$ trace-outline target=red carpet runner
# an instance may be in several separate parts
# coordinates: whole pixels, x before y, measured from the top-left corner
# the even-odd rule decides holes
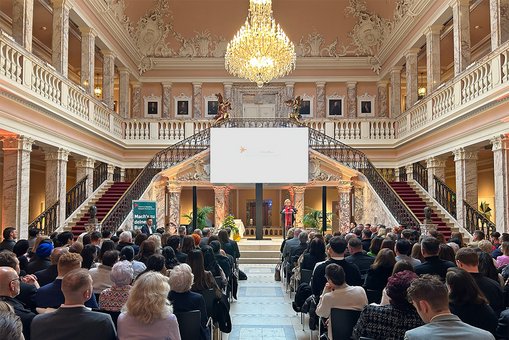
[[[421,198],[412,188],[407,182],[388,182],[396,192],[410,209],[418,219],[422,222],[424,221],[424,207],[428,206]],[[450,238],[451,232],[450,228],[446,224],[434,211],[431,216],[432,222],[433,224],[437,224],[437,230],[443,234],[447,240]],[[432,207],[429,208],[433,209]]]
[[[123,194],[131,184],[130,182],[115,182],[99,199],[96,203],[97,210],[97,214],[96,216],[99,221],[100,222]],[[85,215],[72,227],[72,232],[76,238],[78,236],[85,231],[85,227],[88,222],[89,216],[88,210]]]

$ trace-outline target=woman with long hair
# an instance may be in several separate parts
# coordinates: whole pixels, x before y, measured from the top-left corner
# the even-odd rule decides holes
[[[489,306],[488,301],[485,296],[480,290],[472,275],[466,271],[460,268],[449,268],[446,275],[446,281],[449,291],[449,303],[451,312],[459,317],[462,321],[471,325],[488,331],[494,334],[498,323],[497,317],[493,309]]]
[[[366,254],[370,256],[376,257],[381,248],[382,243],[384,239],[380,237],[376,237],[372,239],[369,250],[370,251]]]
[[[376,290],[381,292],[383,290],[387,283],[388,278],[392,275],[393,268],[396,263],[394,252],[390,249],[384,248],[379,251],[371,267],[368,271],[365,281],[364,287],[367,289]]]
[[[91,244],[86,244],[81,252],[82,259],[83,259],[81,267],[85,269],[90,269],[96,267],[96,263],[95,262],[97,258],[97,248],[96,246]]]
[[[493,280],[500,283],[501,287],[505,286],[504,285],[504,279],[502,275],[498,271],[495,265],[494,259],[492,258],[490,254],[482,251],[479,255],[479,261],[478,268],[480,274]]]
[[[148,272],[138,278],[130,291],[129,297],[118,318],[118,336],[119,340],[130,339],[141,339],[154,340],[163,339],[180,340],[179,326],[170,304],[167,298],[170,290],[170,286],[168,282],[168,277],[156,272]]]
[[[198,249],[194,249],[189,252],[187,260],[187,264],[191,267],[194,278],[194,282],[192,286],[191,290],[198,293],[211,288],[214,288],[216,293],[216,297],[220,298],[222,294],[216,282],[214,277],[210,271],[206,271],[204,265],[204,260],[202,252]]]
[[[165,265],[168,270],[172,269],[179,264],[178,260],[177,260],[175,252],[173,248],[169,246],[165,246],[162,251],[162,255],[164,256],[165,260]]]
[[[302,261],[300,264],[300,269],[313,270],[316,264],[316,263],[320,262],[325,261],[326,256],[325,247],[325,243],[323,239],[315,237],[309,244],[308,251],[304,253],[302,257]]]
[[[146,240],[141,243],[139,252],[136,256],[135,259],[145,264],[147,263],[148,258],[156,253],[156,245],[154,241],[150,240]]]

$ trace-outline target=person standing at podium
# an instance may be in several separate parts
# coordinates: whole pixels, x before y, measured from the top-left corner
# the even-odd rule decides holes
[[[281,212],[282,218],[282,224],[285,228],[285,233],[293,226],[295,219],[295,215],[297,211],[292,205],[290,200],[286,199],[284,202],[284,207]]]

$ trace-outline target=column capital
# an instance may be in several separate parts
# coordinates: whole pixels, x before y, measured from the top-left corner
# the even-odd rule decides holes
[[[163,81],[165,82],[161,82],[161,85],[164,87],[162,88],[168,87],[172,87],[172,82]]]
[[[376,83],[377,85],[377,87],[387,87],[390,82],[390,81],[386,79],[382,79],[384,80],[381,80]]]
[[[201,87],[203,83],[201,82],[193,82],[192,84],[194,89],[194,87]]]
[[[118,70],[120,74],[124,73],[124,74],[128,73],[126,74],[130,74],[130,70],[127,67],[121,66],[117,68],[119,69]]]
[[[288,87],[294,87],[295,83],[296,82],[285,82],[285,86]]]
[[[357,86],[357,82],[355,81],[350,81],[346,82],[347,89],[348,88],[352,88]]]
[[[75,161],[76,167],[85,168],[94,168],[94,163],[95,163],[94,159],[87,157],[86,158],[82,158],[78,159]]]
[[[352,182],[347,180],[342,180],[338,182],[337,188],[339,193],[348,193],[352,190],[353,186]]]
[[[32,146],[34,142],[35,141],[31,138],[23,136],[5,136],[0,138],[1,141],[2,139],[3,145],[2,150],[5,151],[14,150],[18,150],[31,152],[32,150]]]
[[[97,32],[91,27],[85,26],[80,26],[79,29],[81,33],[82,36],[87,35],[92,37],[96,37],[97,36]]]
[[[317,87],[324,87],[326,84],[326,82],[322,81],[317,82],[315,83]]]
[[[499,135],[490,139],[490,143],[492,144],[492,151],[504,150],[508,150],[509,148],[509,136],[505,135]]]
[[[452,151],[454,156],[454,161],[469,160],[477,160],[478,156],[477,152],[475,151],[471,151],[467,150],[464,148],[459,148]]]
[[[63,161],[67,162],[70,151],[67,150],[62,148],[57,148],[59,149],[45,149],[45,161],[55,161],[53,160],[59,161]]]
[[[167,184],[167,188],[170,193],[176,193],[180,194],[182,189],[182,187],[181,185],[176,183],[168,182]]]
[[[229,192],[229,187],[227,186],[213,186],[214,193],[217,194],[225,194],[228,190]]]
[[[142,83],[138,81],[131,81],[130,83],[133,88],[140,88],[142,85]]]
[[[429,168],[444,168],[446,165],[446,161],[443,159],[436,157],[428,157],[430,158],[426,159],[426,167]]]
[[[112,50],[108,49],[102,49],[101,52],[103,56],[103,57],[107,58],[105,57],[111,57],[115,58],[116,56],[114,52]]]
[[[443,25],[442,25],[436,24],[438,25],[432,25],[426,28],[424,32],[425,37],[426,36],[436,34],[440,34],[441,31],[443,27]]]
[[[291,189],[294,193],[295,194],[304,194],[304,193],[306,189],[306,187],[304,186],[292,186]]]
[[[392,67],[390,71],[392,73],[396,73],[401,74],[401,72],[403,68],[403,67],[399,65],[396,65]]]
[[[107,167],[107,173],[110,174],[110,173],[112,174],[114,173],[115,165],[112,164],[108,164]]]
[[[417,56],[418,52],[419,54],[420,49],[418,48],[412,48],[408,49],[405,53],[405,57],[407,58],[410,57]]]

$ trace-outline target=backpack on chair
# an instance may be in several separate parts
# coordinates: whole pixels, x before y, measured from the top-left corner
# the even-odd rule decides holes
[[[312,295],[312,291],[311,287],[308,283],[304,282],[298,286],[298,287],[296,291],[295,298],[296,299],[292,302],[292,306],[295,312],[301,312],[302,307],[307,299],[308,299],[308,297]]]

